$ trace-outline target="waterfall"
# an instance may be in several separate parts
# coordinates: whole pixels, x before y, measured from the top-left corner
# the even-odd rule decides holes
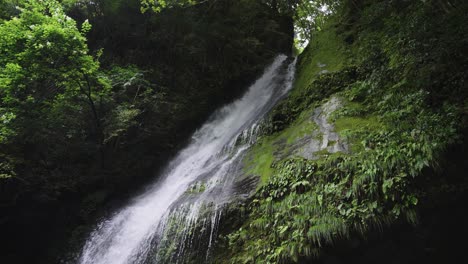
[[[195,132],[191,141],[169,164],[157,181],[139,196],[134,198],[129,204],[101,223],[97,227],[90,235],[77,262],[82,264],[172,263],[183,263],[187,250],[197,248],[208,263],[211,249],[217,235],[218,225],[225,207],[239,191],[234,188],[236,177],[242,173],[242,160],[247,150],[255,141],[261,129],[263,117],[292,86],[295,68],[295,61],[288,65],[286,56],[280,54],[264,73],[248,90],[242,98],[216,111],[211,117],[199,130]]]

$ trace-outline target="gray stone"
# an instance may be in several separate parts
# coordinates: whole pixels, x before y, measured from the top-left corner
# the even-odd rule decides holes
[[[341,100],[334,95],[330,100],[321,106],[315,109],[311,118],[319,127],[319,131],[318,131],[312,135],[299,139],[294,145],[298,142],[301,147],[296,149],[295,154],[308,159],[319,159],[317,152],[325,150],[330,153],[342,152],[347,153],[348,151],[348,146],[339,136],[335,131],[334,125],[329,122],[330,115],[342,106]]]

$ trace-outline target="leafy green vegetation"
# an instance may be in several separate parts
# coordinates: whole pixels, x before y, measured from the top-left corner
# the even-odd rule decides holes
[[[246,166],[249,174],[257,175],[261,175],[261,182],[266,183],[274,171],[273,166],[275,160],[275,156],[282,156],[278,153],[288,153],[288,146],[298,139],[310,134],[317,129],[317,124],[312,121],[312,117],[314,109],[318,102],[335,92],[342,86],[341,82],[346,83],[350,76],[354,74],[352,70],[347,70],[338,73],[320,74],[320,70],[327,69],[336,71],[342,67],[345,57],[342,48],[342,42],[333,31],[323,31],[300,57],[298,68],[298,72],[307,72],[307,74],[299,74],[295,81],[295,88],[291,91],[288,100],[282,101],[272,112],[270,116],[271,120],[271,129],[272,135],[266,135],[260,139],[246,159]],[[325,55],[317,51],[318,47],[323,47]],[[328,66],[324,67],[319,67],[322,62]],[[336,82],[341,83],[335,86]],[[311,47],[315,48],[311,51]]]
[[[324,31],[315,33],[311,43],[301,55],[295,87],[289,97],[272,112],[272,122],[280,125],[255,146],[247,162],[271,168],[265,176],[262,169],[256,170],[263,183],[247,207],[248,217],[239,229],[227,235],[226,239],[230,254],[225,263],[286,263],[303,261],[319,255],[323,249],[357,234],[365,235],[372,229],[380,229],[402,219],[414,224],[418,222],[416,211],[425,192],[417,183],[427,169],[437,167],[439,157],[447,147],[458,141],[463,122],[462,115],[467,96],[463,66],[467,61],[459,56],[460,48],[449,51],[444,47],[466,42],[465,33],[435,38],[440,27],[434,16],[447,23],[443,27],[458,28],[467,18],[461,10],[468,5],[458,2],[458,9],[441,10],[438,1],[415,2],[395,1],[364,2],[358,5],[346,5],[330,19]],[[342,141],[350,145],[349,153],[336,153],[328,155],[322,150],[317,160],[309,160],[291,155],[281,156],[275,148],[281,135],[300,128],[304,121],[299,117],[318,106],[317,103],[333,95],[341,97],[344,105],[329,117]],[[445,72],[437,61],[445,60],[442,55],[455,59],[457,66]],[[330,71],[318,75],[320,64],[328,62]],[[256,160],[268,154],[270,165]],[[447,91],[447,77],[453,89]],[[432,45],[425,43],[426,39],[433,39]],[[429,45],[431,50],[422,51]],[[335,32],[347,32],[339,35]],[[425,31],[419,30],[424,25]]]
[[[293,42],[293,24],[288,16],[282,15],[258,1],[217,1],[180,6],[168,4],[158,12],[141,12],[141,1],[107,0],[90,1],[20,0],[1,0],[0,5],[0,185],[2,191],[0,195],[0,226],[4,240],[0,263],[53,263],[80,246],[92,223],[110,207],[109,202],[128,195],[154,176],[155,172],[163,167],[169,158],[185,144],[190,135],[215,109],[241,95],[246,88],[278,53],[289,53]],[[200,186],[197,192],[202,192],[205,186]],[[50,238],[47,243],[42,240],[46,236]]]
[[[418,224],[418,210],[428,201],[459,195],[468,189],[465,177],[455,183],[436,177],[439,164],[454,157],[447,150],[466,138],[468,109],[468,29],[468,4],[461,0],[390,1],[380,0],[326,0],[310,1],[288,0],[163,0],[153,1],[100,0],[94,1],[62,0],[0,0],[0,227],[2,231],[0,263],[53,263],[70,260],[65,255],[81,245],[83,237],[97,218],[115,207],[109,201],[124,199],[163,166],[213,110],[241,95],[277,53],[290,53],[294,41],[297,54],[305,41],[310,43],[299,56],[294,90],[269,113],[264,133],[245,157],[243,164],[246,177],[260,177],[256,193],[245,205],[232,204],[233,210],[221,221],[227,223],[213,260],[223,263],[276,263],[309,262],[337,243],[402,221]],[[338,97],[339,107],[326,115],[334,135],[328,139],[316,119],[326,103]],[[168,225],[164,258],[172,259],[180,246],[170,239],[171,234],[180,235],[179,219],[171,219]],[[206,190],[205,182],[197,182],[187,191],[187,195],[199,195]],[[309,146],[323,141],[326,146]],[[447,175],[457,170],[449,167]]]

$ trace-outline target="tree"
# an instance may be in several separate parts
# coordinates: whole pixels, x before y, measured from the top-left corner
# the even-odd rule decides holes
[[[0,117],[3,121],[0,128],[0,145],[13,145],[16,149],[20,146],[34,145],[35,152],[39,152],[50,156],[50,149],[59,148],[66,152],[66,147],[60,144],[90,136],[83,134],[83,128],[87,126],[91,136],[100,146],[103,142],[102,123],[99,101],[109,94],[110,84],[99,72],[99,63],[89,53],[86,42],[85,33],[92,27],[86,22],[81,25],[81,31],[77,27],[76,22],[64,13],[60,4],[54,0],[32,0],[19,7],[20,15],[0,24],[0,86]],[[89,122],[82,117],[90,116]],[[1,165],[10,168],[11,166]]]
[[[316,30],[321,30],[320,26],[325,18],[342,1],[338,0],[262,0],[262,2],[280,14],[289,16],[293,18],[295,22],[295,26],[296,36],[301,43],[307,42],[312,37],[312,33]],[[216,0],[149,0],[141,0],[141,10],[144,12],[150,9],[157,13],[167,8],[182,7],[186,7],[207,2],[215,2]]]
[[[189,6],[200,3],[207,2],[210,0],[141,0],[141,9],[143,13],[149,9],[153,10],[155,12],[159,12],[166,8],[179,7],[184,7]]]
[[[321,25],[323,22],[325,17],[331,13],[338,5],[342,1],[336,0],[264,0],[266,4],[280,13],[291,16],[294,20],[295,24],[296,38],[301,42],[305,42],[311,39],[313,31],[321,30]]]

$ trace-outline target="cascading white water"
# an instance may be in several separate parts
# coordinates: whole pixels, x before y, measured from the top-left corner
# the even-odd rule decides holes
[[[173,159],[159,180],[139,196],[134,199],[124,208],[100,224],[90,236],[81,253],[78,264],[115,264],[138,263],[160,263],[167,252],[161,248],[171,244],[178,249],[172,256],[172,262],[181,262],[185,247],[193,242],[193,232],[187,232],[192,227],[199,226],[201,230],[207,230],[208,240],[205,251],[208,256],[222,211],[220,210],[234,192],[233,187],[234,178],[240,167],[240,161],[246,150],[255,140],[262,118],[292,86],[295,61],[285,68],[286,56],[280,54],[266,70],[261,78],[254,83],[242,98],[218,110],[193,136],[192,142]],[[171,230],[175,222],[184,227],[181,231]]]

